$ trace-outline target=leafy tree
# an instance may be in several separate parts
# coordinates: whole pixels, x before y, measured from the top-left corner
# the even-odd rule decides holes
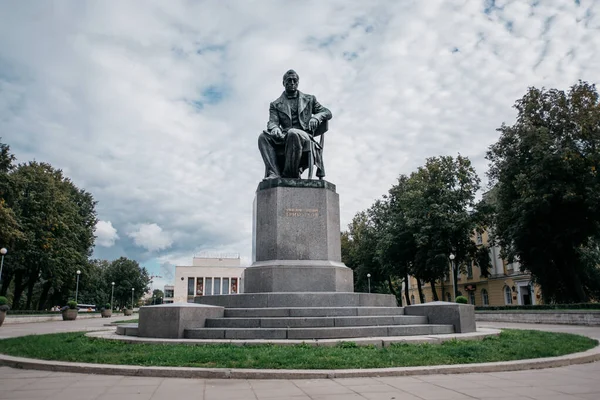
[[[471,238],[476,229],[482,230],[484,218],[480,209],[476,207],[475,197],[480,181],[468,158],[459,155],[455,158],[448,156],[434,157],[427,159],[425,166],[421,167],[407,179],[402,177],[402,185],[396,188],[394,194],[399,209],[403,210],[406,223],[405,236],[412,234],[414,242],[407,248],[412,248],[413,259],[411,273],[416,277],[419,284],[421,280],[430,283],[433,290],[434,300],[438,300],[435,288],[436,281],[443,281],[448,270],[450,253],[455,254],[454,287],[457,287],[456,278],[461,267],[474,261],[479,263],[484,272],[489,268],[489,256],[486,264],[484,258],[478,255],[478,248]]]
[[[600,156],[600,108],[598,93],[594,85],[581,81],[566,92],[555,89],[548,90],[531,87],[515,105],[518,115],[514,125],[501,124],[499,141],[490,147],[486,157],[490,162],[489,179],[495,186],[496,207],[495,234],[509,261],[519,260],[522,270],[530,272],[535,282],[541,285],[544,302],[586,302],[592,297],[599,299],[600,283],[597,260],[589,256],[596,251],[600,237],[600,178],[598,171]]]
[[[75,287],[76,271],[86,266],[94,244],[94,230],[96,222],[95,202],[90,194],[78,188],[58,170],[45,163],[30,162],[18,165],[10,174],[10,181],[16,195],[11,201],[14,214],[23,235],[14,240],[11,262],[8,267],[3,287],[14,280],[13,307],[31,309],[34,301],[34,289],[39,288],[38,308],[45,308],[50,295],[53,302],[63,304],[67,299],[70,290]],[[22,305],[22,297],[25,292],[25,300]]]
[[[151,301],[155,304],[162,304],[164,297],[164,293],[162,290],[158,289],[154,289],[153,293],[152,294],[153,299]]]
[[[10,153],[10,147],[6,144],[0,142],[0,246],[10,250],[6,257],[7,265],[10,263],[15,240],[23,238],[23,233],[13,208],[15,189],[10,174],[14,167],[15,156]],[[0,295],[5,296],[7,292],[9,280],[4,279],[0,288]]]
[[[131,260],[121,256],[119,259],[112,261],[106,269],[106,282],[115,282],[114,295],[114,302],[119,308],[131,305],[132,289],[133,289],[134,304],[137,304],[139,300],[149,289],[150,278],[146,269],[140,266],[137,261]]]

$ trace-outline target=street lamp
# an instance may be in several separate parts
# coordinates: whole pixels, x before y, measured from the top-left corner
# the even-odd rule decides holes
[[[82,271],[78,270],[76,272],[77,276],[76,291],[75,301],[77,304],[78,294],[78,289],[79,279],[81,272]]]
[[[132,295],[131,299],[132,307],[132,311],[134,308],[134,293],[135,289],[134,288],[130,289],[132,290]]]
[[[454,300],[456,300],[456,294],[457,290],[456,286],[454,268],[454,262],[455,256],[452,252],[449,256],[449,258],[451,262],[451,275],[453,290]]]
[[[111,303],[110,301],[111,311],[113,308],[113,304],[114,290],[115,282],[111,282],[112,289],[111,292]]]
[[[1,282],[2,274],[3,262],[5,254],[7,254],[7,249],[5,248],[1,248],[0,251],[1,256],[0,267],[0,280]]]
[[[371,274],[369,273],[367,274],[368,282],[368,292],[371,293],[370,284],[370,280]]]

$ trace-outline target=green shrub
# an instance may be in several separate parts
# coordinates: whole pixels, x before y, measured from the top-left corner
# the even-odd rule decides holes
[[[77,309],[77,302],[73,301],[75,300],[71,300],[67,302],[67,305],[69,309]]]
[[[466,297],[462,296],[457,296],[455,300],[456,303],[463,304],[468,304],[468,299]]]
[[[110,303],[106,303],[104,306],[104,309],[107,310],[111,310],[111,306]]]
[[[2,296],[0,296],[0,306],[5,305],[9,304],[8,303],[8,301],[6,297]]]

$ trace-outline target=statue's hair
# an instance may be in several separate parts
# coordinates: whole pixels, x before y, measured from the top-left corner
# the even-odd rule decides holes
[[[299,80],[299,76],[296,71],[295,71],[292,69],[288,70],[283,76],[283,81],[285,81],[288,76],[288,75],[295,74],[298,78]]]

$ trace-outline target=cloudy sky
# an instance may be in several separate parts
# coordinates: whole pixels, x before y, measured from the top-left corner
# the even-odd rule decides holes
[[[259,132],[266,127],[269,102],[281,95],[281,75],[291,67],[300,74],[300,90],[314,95],[334,113],[325,144],[326,179],[336,184],[340,198],[343,229],[357,211],[363,210],[389,189],[399,174],[408,174],[432,155],[469,155],[482,179],[486,170],[485,151],[498,137],[496,127],[514,121],[513,103],[531,86],[567,88],[579,79],[600,83],[600,0],[446,0],[326,0],[304,1],[279,0],[151,1],[35,1],[0,2],[0,135],[21,162],[37,159],[61,169],[99,202],[95,257],[110,259],[125,256],[136,259],[154,274],[167,275],[163,266],[189,264],[193,255],[202,252],[240,253],[245,264],[251,257],[252,200],[264,169],[256,144]]]

